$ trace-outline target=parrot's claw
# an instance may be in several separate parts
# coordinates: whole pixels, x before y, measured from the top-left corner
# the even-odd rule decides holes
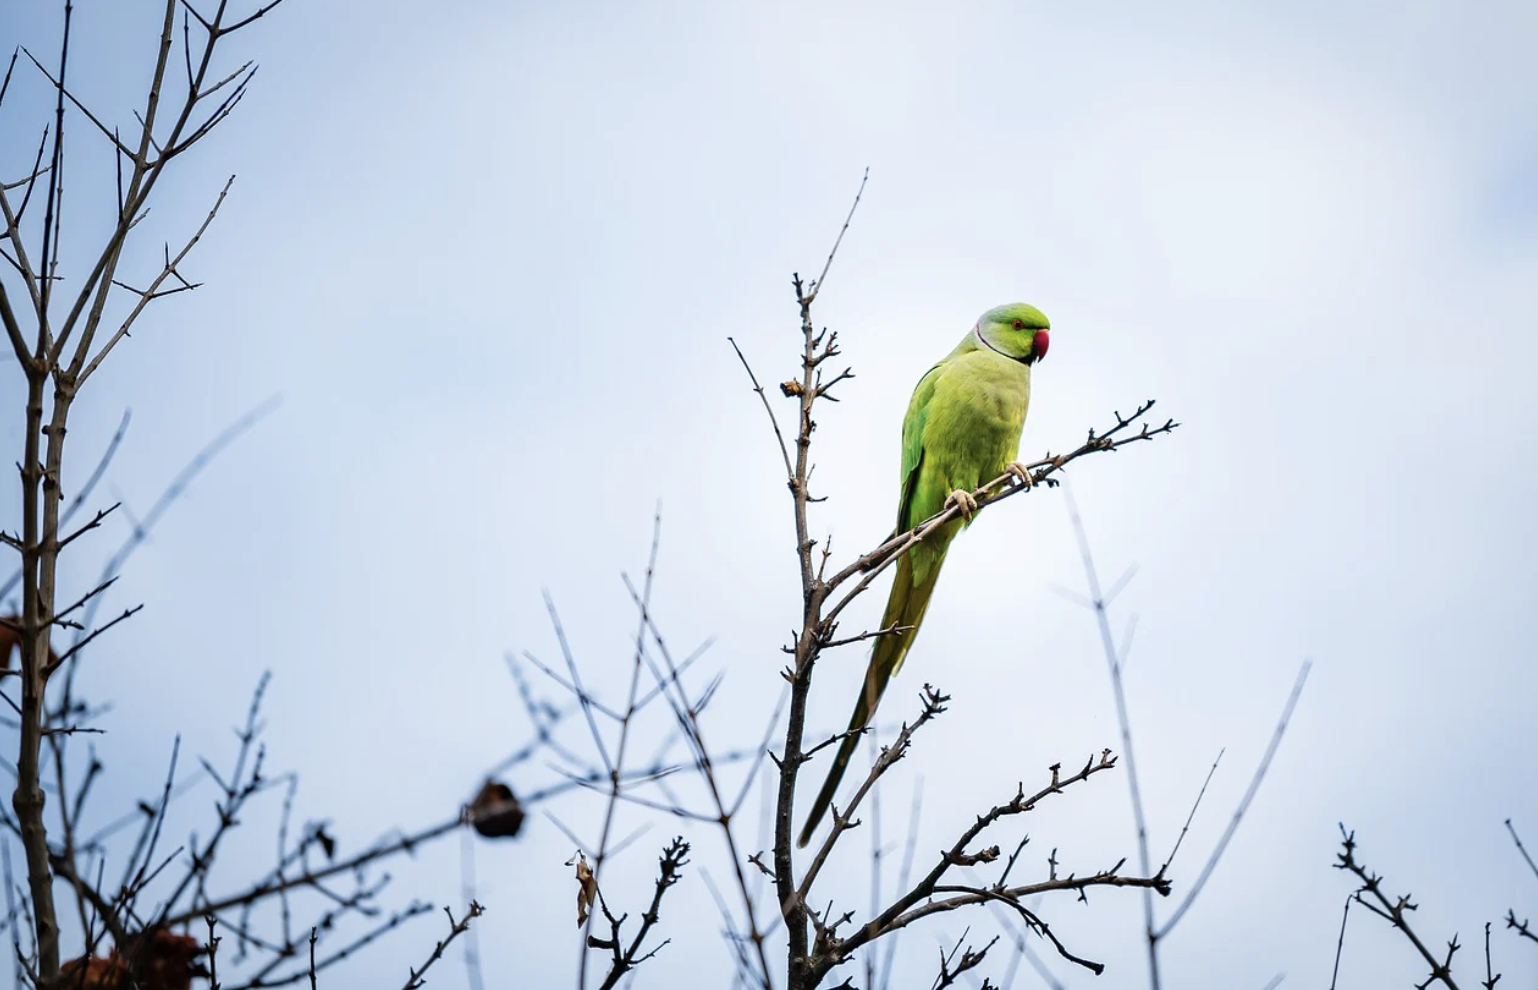
[[[968,491],[957,489],[952,491],[947,499],[948,506],[953,504],[960,508],[962,516],[969,522],[972,515],[978,508],[976,499]]]
[[[1013,476],[1018,484],[1026,488],[1033,487],[1035,483],[1030,470],[1028,466],[1021,462],[1016,461],[1006,465],[1006,471]]]

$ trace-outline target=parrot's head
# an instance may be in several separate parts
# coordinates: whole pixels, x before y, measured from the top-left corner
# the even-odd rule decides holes
[[[1041,311],[1026,303],[1012,303],[990,309],[979,318],[975,332],[983,344],[1000,353],[1029,365],[1046,358],[1049,342],[1049,321]]]

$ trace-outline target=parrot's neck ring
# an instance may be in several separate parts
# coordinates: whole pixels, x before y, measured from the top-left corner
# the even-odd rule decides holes
[[[974,324],[973,332],[978,342],[987,348],[1009,359],[1029,366],[1032,362],[1031,356],[1019,357],[1010,354],[1000,349],[987,340],[981,332],[979,323]]]

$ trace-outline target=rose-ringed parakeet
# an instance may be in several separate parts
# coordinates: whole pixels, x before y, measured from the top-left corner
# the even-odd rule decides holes
[[[850,734],[843,740],[798,840],[804,847],[827,810],[858,740],[857,731],[866,727],[891,676],[898,671],[917,634],[951,540],[969,521],[976,504],[970,492],[1008,471],[1027,484],[1030,476],[1016,458],[1029,401],[1031,366],[1047,354],[1050,322],[1037,308],[1017,302],[984,312],[960,344],[922,377],[913,394],[903,423],[901,482],[896,532],[906,532],[952,503],[960,505],[963,517],[945,524],[900,558],[880,628],[911,627],[904,633],[877,636],[861,691],[849,723]]]

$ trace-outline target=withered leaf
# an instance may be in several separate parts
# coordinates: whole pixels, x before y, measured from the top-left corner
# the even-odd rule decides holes
[[[106,957],[84,957],[66,962],[61,968],[62,986],[81,990],[190,990],[193,977],[207,978],[209,974],[198,959],[207,949],[194,938],[157,929],[138,939],[124,951],[115,946]],[[134,980],[131,960],[136,962],[140,977]]]
[[[579,883],[577,898],[577,927],[582,927],[587,921],[597,894],[596,879],[583,853],[579,851],[573,859],[568,861],[567,865],[575,865],[576,877]]]

